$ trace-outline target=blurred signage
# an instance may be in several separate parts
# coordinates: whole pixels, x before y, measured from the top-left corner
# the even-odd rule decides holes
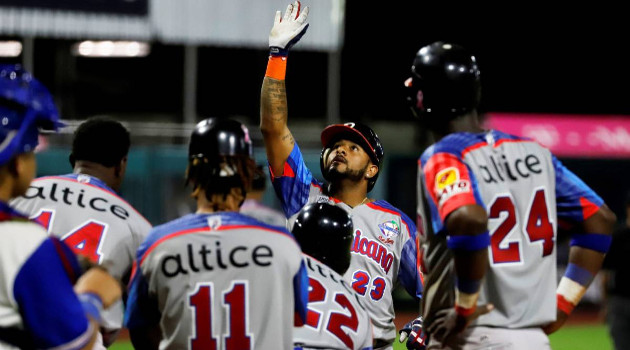
[[[503,131],[509,133],[529,137],[547,147],[556,155],[562,157],[607,158],[630,158],[630,116],[575,115],[549,114],[492,113],[487,113],[485,123],[486,127]]]
[[[41,8],[59,10],[71,10],[87,12],[123,14],[134,15],[146,15],[148,12],[148,0],[2,0],[0,6],[8,6],[24,8]]]

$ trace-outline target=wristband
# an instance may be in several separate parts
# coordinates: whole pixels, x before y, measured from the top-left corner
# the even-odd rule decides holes
[[[579,302],[586,291],[587,287],[591,283],[594,278],[593,274],[587,270],[573,263],[569,263],[564,275],[557,289],[557,296],[558,308],[567,314],[570,314],[574,308]]]
[[[490,237],[488,231],[475,235],[469,235],[447,236],[447,244],[448,248],[452,250],[459,249],[468,251],[472,251],[479,250],[487,248],[490,244]]]
[[[102,299],[97,294],[90,292],[87,292],[78,294],[79,301],[80,301],[84,311],[87,315],[95,320],[100,323],[101,321],[101,314],[103,310],[103,306]]]
[[[586,287],[586,286],[590,285],[591,281],[594,279],[594,275],[589,271],[573,263],[569,263],[564,275],[564,276],[581,285]]]
[[[473,294],[478,292],[480,288],[481,282],[481,280],[470,280],[458,277],[456,281],[456,286],[459,291],[470,294]]]
[[[570,246],[577,246],[597,251],[601,253],[607,253],[610,247],[613,238],[609,235],[604,234],[588,233],[583,234],[574,234],[570,242]]]
[[[269,58],[267,68],[265,75],[267,77],[278,80],[285,80],[286,72],[287,60],[287,56],[275,56],[271,55]]]
[[[478,296],[480,291],[473,293],[465,293],[456,288],[455,291],[455,310],[457,314],[464,316],[468,316],[474,313],[476,309]]]
[[[574,308],[579,302],[586,291],[586,287],[576,282],[565,276],[563,276],[557,289],[557,305],[558,309],[559,309],[567,314],[570,314]]]

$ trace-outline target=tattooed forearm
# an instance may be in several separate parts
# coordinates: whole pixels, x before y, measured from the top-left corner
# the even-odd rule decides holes
[[[292,145],[294,144],[294,140],[292,135],[290,132],[282,137],[282,141],[290,143]]]
[[[262,118],[260,122],[264,124],[267,121],[275,123],[286,123],[288,113],[286,93],[285,82],[280,80],[264,78],[261,96],[261,116]]]

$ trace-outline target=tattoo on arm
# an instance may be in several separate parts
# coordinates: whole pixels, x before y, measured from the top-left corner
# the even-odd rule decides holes
[[[294,139],[291,133],[288,133],[282,137],[282,141],[290,143],[292,146],[294,143]]]
[[[267,78],[266,77],[263,84],[262,99],[262,103],[261,103],[263,114],[262,112],[263,121],[266,120],[276,123],[285,123],[286,125],[288,112],[285,84],[283,81]]]

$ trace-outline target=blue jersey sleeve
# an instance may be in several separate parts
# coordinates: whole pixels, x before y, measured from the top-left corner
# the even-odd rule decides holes
[[[49,237],[37,248],[23,265],[16,276],[13,290],[14,298],[19,306],[25,328],[30,335],[36,347],[44,349],[53,348],[75,349],[85,346],[91,337],[91,330],[88,319],[73,289],[73,282],[78,277],[79,267],[76,257],[67,246],[55,238]]]
[[[302,260],[299,271],[294,277],[293,281],[294,287],[295,313],[295,326],[302,326],[306,322],[307,310],[308,296],[309,280],[307,272],[306,267],[303,260]]]
[[[572,222],[582,222],[599,210],[599,207],[604,204],[603,200],[579,178],[562,164],[557,158],[553,157],[552,160],[556,175],[556,189],[557,215],[560,220]]]
[[[398,275],[398,279],[403,286],[410,295],[419,299],[422,297],[423,287],[422,275],[418,257],[419,250],[419,242],[416,227],[409,217],[403,213],[401,213],[403,222],[405,223],[409,231],[409,239],[404,244],[401,254],[400,268]]]
[[[318,181],[312,175],[311,171],[307,168],[298,145],[295,143],[294,147],[287,160],[284,167],[283,174],[274,174],[270,171],[271,178],[274,189],[281,203],[285,215],[289,217],[298,212],[308,201],[311,184]]]
[[[144,277],[140,267],[140,259],[134,265],[134,272],[131,278],[125,311],[124,320],[124,326],[129,329],[139,328],[154,325],[160,322],[160,313],[158,307],[157,302],[149,296],[148,289],[148,283]]]

